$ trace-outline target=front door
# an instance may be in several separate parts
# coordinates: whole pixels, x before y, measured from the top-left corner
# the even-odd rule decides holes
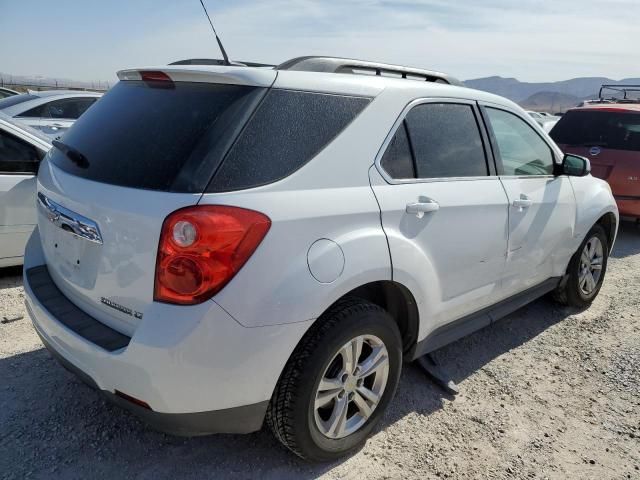
[[[18,259],[22,257],[26,241],[36,223],[35,184],[35,177],[39,162],[43,154],[37,149],[22,139],[10,133],[0,129],[0,265],[12,263],[9,259]]]
[[[574,194],[568,176],[554,176],[555,153],[553,149],[533,127],[516,113],[508,111],[503,108],[485,105],[483,109],[494,145],[498,171],[509,201],[509,240],[504,285],[505,295],[510,295],[537,285],[550,278],[564,274],[570,253],[568,249],[572,242],[576,209]]]
[[[501,295],[501,284],[507,246],[507,199],[499,178],[492,174],[487,139],[480,127],[479,111],[471,101],[425,101],[413,105],[396,125],[396,129],[377,165],[370,173],[372,187],[380,205],[382,225],[388,238],[394,279],[413,289],[422,319],[420,337],[437,327],[494,303]]]

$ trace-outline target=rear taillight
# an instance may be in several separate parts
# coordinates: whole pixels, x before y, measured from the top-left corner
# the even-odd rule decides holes
[[[237,207],[223,206],[196,206],[182,209],[172,213],[165,220],[162,227],[156,265],[154,300],[162,302],[178,304],[197,304],[209,299],[223,288],[243,266],[264,238],[271,225],[270,219],[262,213]]]

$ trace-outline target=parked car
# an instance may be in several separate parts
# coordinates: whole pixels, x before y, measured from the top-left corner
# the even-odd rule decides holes
[[[566,113],[550,133],[552,137],[564,152],[586,156],[590,159],[593,175],[607,181],[611,187],[621,215],[640,218],[640,103],[592,104],[570,110]]]
[[[51,138],[58,138],[96,101],[101,97],[102,93],[78,91],[49,90],[51,91],[34,91],[24,94],[16,95],[0,100],[0,112],[17,119],[29,126],[39,130]]]
[[[280,441],[299,456],[314,460],[330,460],[361,446],[395,395],[402,365],[484,326],[550,291],[563,303],[585,307],[594,300],[603,282],[618,223],[617,208],[607,183],[589,176],[589,160],[563,153],[522,108],[504,98],[458,86],[457,79],[435,72],[347,59],[304,57],[270,68],[186,65],[119,71],[120,82],[81,118],[49,154],[38,175],[39,223],[26,248],[24,283],[28,308],[37,332],[55,357],[104,395],[164,431],[186,435],[220,432],[245,433],[259,430],[265,420]]]
[[[542,127],[545,132],[549,132],[553,128],[557,122],[559,118],[551,115],[545,112],[527,111],[527,114],[532,118]]]
[[[0,99],[20,94],[16,91],[5,87],[0,87]]]
[[[0,267],[14,266],[22,264],[25,245],[36,224],[36,183],[35,176],[38,170],[39,163],[51,147],[50,140],[40,132],[23,125],[0,112]]]

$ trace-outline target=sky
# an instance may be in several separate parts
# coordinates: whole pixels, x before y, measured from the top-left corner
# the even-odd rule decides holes
[[[640,0],[484,0],[235,0],[204,0],[231,59],[276,64],[293,57],[305,55],[327,55],[366,59],[443,71],[462,79],[499,75],[532,82],[561,80],[585,76],[605,76],[616,80],[640,76],[640,52],[638,48]],[[85,80],[115,81],[118,69],[165,64],[184,58],[221,58],[199,0],[19,0],[0,0],[0,71],[5,73]]]

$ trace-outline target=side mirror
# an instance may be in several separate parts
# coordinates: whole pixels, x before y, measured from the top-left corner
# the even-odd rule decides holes
[[[560,175],[564,175],[582,177],[591,173],[591,168],[590,161],[586,158],[571,154],[565,154],[561,167],[558,169]]]

